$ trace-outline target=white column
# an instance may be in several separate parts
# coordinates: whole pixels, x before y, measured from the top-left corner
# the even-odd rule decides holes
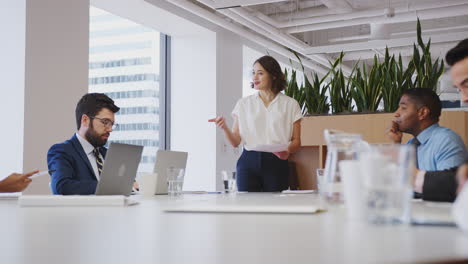
[[[216,115],[216,74],[217,70],[216,63],[216,37],[215,32],[207,32],[202,34],[184,35],[173,36],[172,43],[172,60],[171,114],[171,150],[188,152],[188,159],[184,185],[184,190],[215,190],[216,160],[216,129],[212,123],[208,123],[208,119]]]
[[[76,126],[74,110],[80,97],[88,91],[89,20],[89,0],[27,0],[26,9],[26,44],[24,114],[24,147],[23,170],[28,171],[36,168],[43,169],[47,168],[46,154],[51,145],[65,140],[71,137],[76,130]]]
[[[221,31],[217,33],[217,46],[216,50],[217,56],[216,60],[217,66],[216,81],[217,85],[216,104],[216,113],[225,117],[230,128],[232,128],[233,120],[231,113],[236,103],[242,96],[243,51],[242,44],[239,36],[227,31]],[[216,154],[217,152],[216,169],[218,178],[220,171],[224,170],[235,171],[236,167],[236,163],[242,148],[233,148],[228,142],[223,132],[217,128],[216,139]]]
[[[0,144],[1,148],[0,155],[0,179],[2,179],[14,171],[21,172],[23,168],[23,134],[24,112],[24,75],[25,41],[26,0],[7,0],[5,1],[0,1],[0,30],[2,37],[0,44],[0,56],[2,59],[0,66],[0,71],[2,74],[2,82],[0,88],[2,99],[0,106],[0,111],[2,118],[2,129],[0,129]]]

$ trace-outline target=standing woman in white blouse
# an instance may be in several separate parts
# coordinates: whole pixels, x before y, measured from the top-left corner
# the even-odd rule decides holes
[[[288,179],[289,169],[287,160],[290,154],[296,152],[300,146],[300,122],[302,117],[301,110],[297,101],[281,93],[285,88],[287,84],[285,77],[277,61],[272,56],[263,56],[255,61],[253,68],[253,88],[259,91],[256,94],[240,99],[232,112],[234,121],[232,131],[227,125],[224,117],[220,116],[209,120],[222,129],[231,145],[235,147],[242,143],[244,148],[242,154],[237,163],[237,186],[239,191],[260,192],[273,192],[285,190],[289,187]],[[273,145],[276,144],[287,144],[287,150],[272,153],[256,151],[256,147],[262,145]]]

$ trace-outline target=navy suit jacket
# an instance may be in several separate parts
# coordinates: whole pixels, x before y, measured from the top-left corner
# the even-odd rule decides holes
[[[47,155],[48,169],[51,170],[55,170],[51,175],[51,187],[53,194],[69,195],[80,194],[78,195],[94,194],[97,186],[97,179],[88,158],[75,134],[71,139],[65,141],[65,142],[53,145],[49,150]],[[101,155],[105,158],[107,149],[103,147],[100,148]]]
[[[427,171],[425,175],[423,186],[423,191],[422,196],[423,200],[434,201],[448,202],[452,202],[456,199],[457,195],[456,191],[458,187],[457,176],[457,172],[458,166],[450,169],[441,171]],[[465,164],[468,164],[468,160],[465,160]]]
[[[458,185],[456,175],[458,167],[450,169],[441,171],[427,171],[424,178],[422,198],[424,200],[430,201],[449,202],[453,202],[456,197],[456,192]]]

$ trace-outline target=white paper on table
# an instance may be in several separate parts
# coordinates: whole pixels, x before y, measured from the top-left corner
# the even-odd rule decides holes
[[[254,204],[250,205],[225,204],[221,203],[213,203],[210,201],[202,201],[200,202],[194,202],[181,204],[167,207],[163,211],[170,212],[195,212],[218,213],[266,213],[289,214],[289,213],[296,214],[312,214],[322,212],[327,210],[324,207],[318,204],[316,205],[312,204],[308,205],[258,205]]]
[[[458,195],[456,200],[453,205],[452,211],[453,217],[456,223],[464,232],[468,234],[468,186],[466,183],[462,190]]]
[[[414,200],[412,203],[414,204],[418,204],[418,206],[412,206],[412,211],[411,224],[414,225],[445,226],[455,226],[454,216],[450,213],[454,204],[447,202],[431,202]]]
[[[126,206],[138,204],[138,202],[122,195],[65,195],[22,195],[19,199],[18,205],[21,207],[59,207],[82,206]]]
[[[0,193],[0,200],[7,199],[17,199],[21,196],[21,192],[15,192],[13,193]]]
[[[252,150],[256,151],[265,152],[278,152],[287,151],[289,143],[284,143],[286,144],[277,144],[263,145],[259,145],[255,146]]]

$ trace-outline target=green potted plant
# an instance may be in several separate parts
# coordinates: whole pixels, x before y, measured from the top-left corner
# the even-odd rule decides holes
[[[393,112],[397,110],[399,105],[399,101],[401,96],[406,89],[412,87],[412,76],[414,72],[414,64],[410,63],[406,69],[404,68],[402,60],[401,53],[396,62],[394,55],[389,56],[388,48],[386,48],[385,57],[383,63],[381,64],[382,70],[382,76],[383,80],[382,85],[382,96],[384,107],[384,112]]]
[[[298,86],[297,81],[297,71],[293,69],[292,69],[290,74],[286,68],[284,71],[285,78],[287,82],[287,86],[284,91],[285,95],[289,96],[296,100],[304,113],[304,103],[305,97],[304,90],[302,87],[304,85],[301,85],[301,88]]]
[[[399,99],[405,90],[411,88],[428,88],[436,90],[438,81],[443,72],[444,61],[437,58],[433,64],[430,50],[431,40],[426,44],[422,41],[421,24],[418,18],[417,23],[417,45],[413,43],[413,57],[405,68],[400,54],[397,61],[394,55],[390,56],[387,47],[383,61],[379,63],[378,57],[374,56],[373,64],[368,68],[362,63],[362,68],[358,66],[359,62],[355,64],[350,75],[346,76],[340,67],[344,55],[343,51],[331,65],[331,69],[324,77],[320,78],[313,72],[311,82],[308,76],[304,73],[304,82],[300,87],[297,83],[297,70],[289,72],[285,69],[288,84],[285,94],[297,100],[304,114],[319,114],[328,113],[330,109],[333,114],[353,112],[355,104],[357,112],[376,112],[381,101],[383,101],[384,112],[394,112],[398,107]],[[304,72],[302,62],[297,53],[291,50],[298,59]],[[325,82],[329,76],[329,83]]]
[[[291,50],[295,55],[299,61],[303,72],[304,82],[300,87],[297,84],[297,71],[293,69],[291,71],[291,77],[289,77],[289,73],[287,69],[283,70],[287,81],[287,87],[285,90],[285,94],[297,100],[302,110],[303,115],[321,114],[325,114],[329,112],[330,106],[328,102],[328,96],[325,95],[330,84],[325,84],[325,80],[328,76],[331,73],[329,72],[323,77],[320,80],[317,73],[313,73],[312,78],[313,81],[311,83],[307,75],[304,67],[300,58],[296,52]]]
[[[332,114],[343,113],[350,113],[353,111],[351,91],[354,89],[354,85],[352,81],[348,78],[346,78],[340,66],[341,65],[344,54],[342,51],[340,55],[332,65],[331,74],[331,78],[329,84],[330,102],[332,109]],[[354,67],[351,75],[352,75],[356,67]]]
[[[421,25],[418,17],[417,24],[417,42],[420,49],[421,47],[421,54],[415,43],[413,46],[413,57],[411,63],[414,65],[416,76],[413,83],[413,87],[420,88],[429,88],[435,91],[437,90],[437,86],[438,80],[442,74],[444,69],[444,61],[437,58],[433,64],[430,50],[431,40],[429,39],[428,43],[425,45],[422,39],[421,29]]]
[[[368,72],[364,63],[362,64],[362,68],[356,67],[355,73],[349,77],[353,83],[354,89],[351,90],[352,97],[354,100],[358,112],[376,112],[382,98],[382,90],[383,76],[382,67],[378,60],[377,56],[375,54],[373,64]]]
[[[305,73],[304,75],[305,85],[304,84],[305,102],[305,109],[307,110],[307,114],[311,115],[314,114],[327,114],[330,109],[330,105],[328,102],[328,97],[326,93],[330,85],[329,83],[325,84],[324,82],[330,73],[328,73],[323,77],[320,80],[316,72],[312,76],[312,84],[309,80]]]

